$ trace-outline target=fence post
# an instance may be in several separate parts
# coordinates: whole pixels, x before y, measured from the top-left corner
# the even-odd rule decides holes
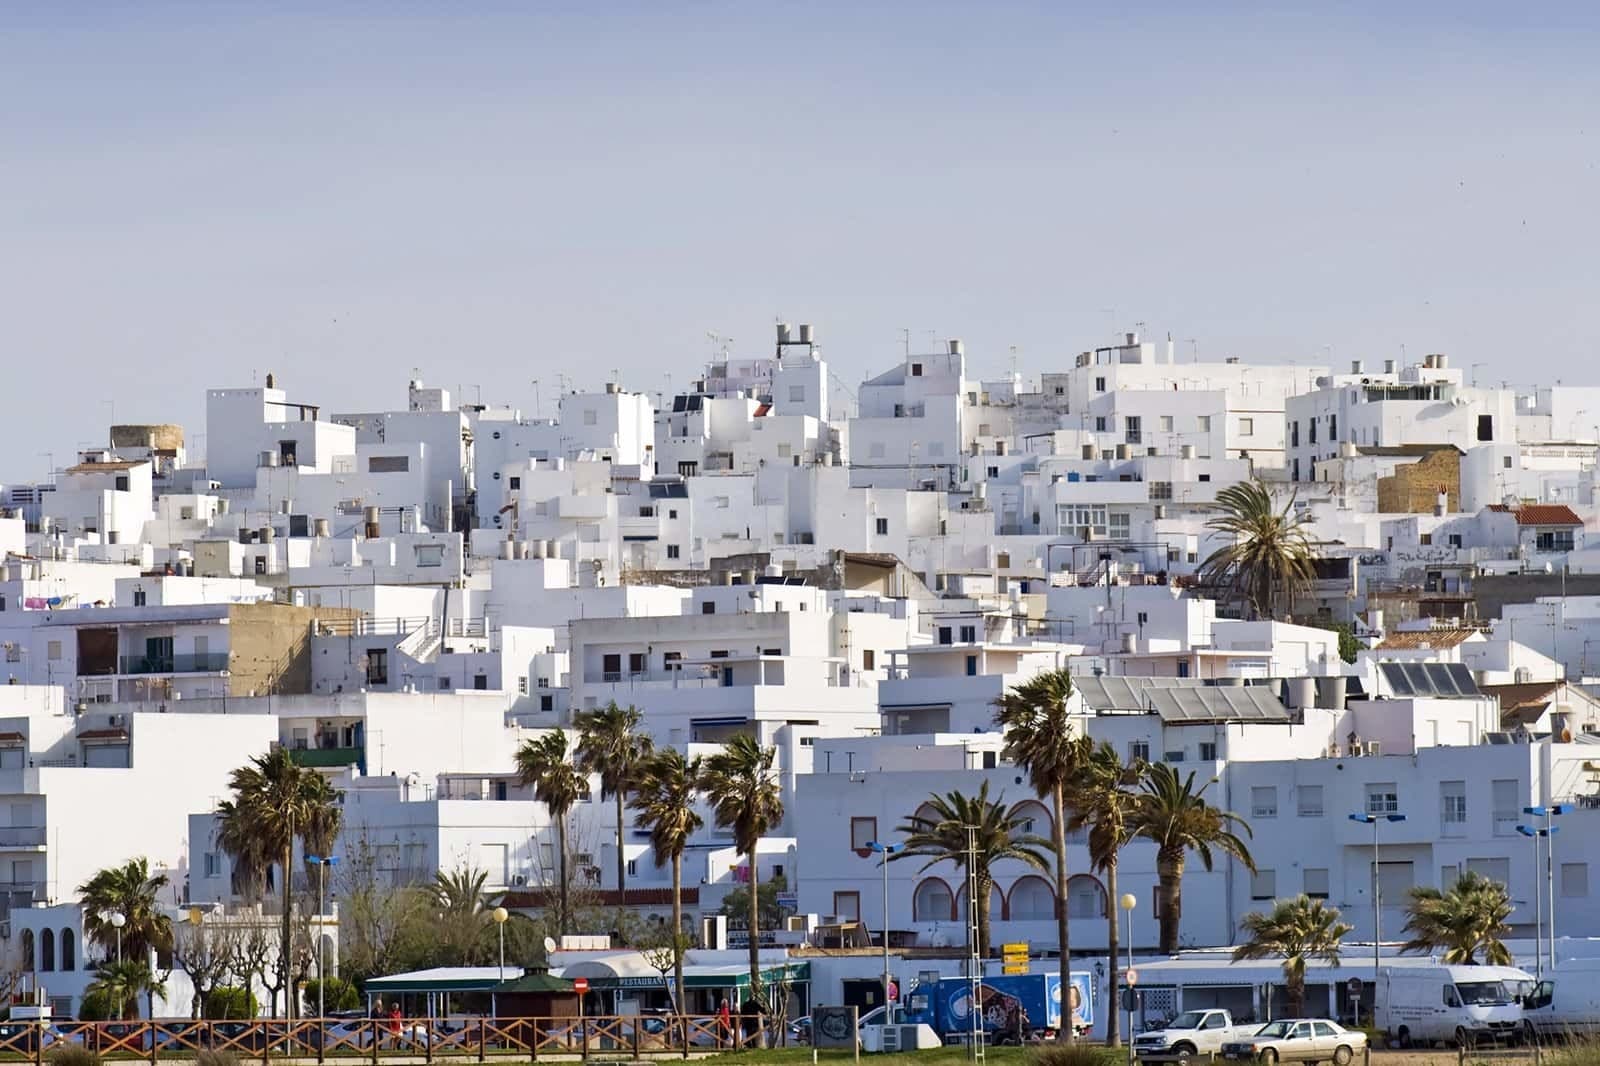
[[[272,1036],[270,1022],[263,1022],[258,1020],[255,1024],[255,1029],[260,1038],[261,1048],[261,1059],[263,1066],[269,1066],[269,1055],[272,1042]]]
[[[431,1024],[425,1024],[424,1033],[424,1041],[425,1061],[431,1064],[433,1060],[432,1037],[432,1028]],[[431,1023],[432,1019],[430,1017],[427,1022]]]
[[[158,1061],[158,1026],[153,1020],[146,1023],[150,1041],[149,1060],[152,1066]]]
[[[379,1060],[379,1046],[382,1036],[383,1023],[377,1019],[369,1019],[367,1023],[370,1029],[371,1038],[370,1042],[372,1057],[372,1063],[376,1066]]]
[[[325,1062],[327,1031],[326,1018],[319,1018],[317,1024],[317,1061],[319,1065]]]
[[[41,1066],[42,1062],[43,1046],[45,1031],[44,1021],[40,1020],[35,1022],[33,1041],[33,1058],[34,1066]]]
[[[589,1054],[589,1022],[580,1014],[579,1020],[582,1052],[581,1052],[583,1060],[587,1061]]]
[[[478,1023],[478,1061],[481,1062],[485,1061],[486,1027],[486,1020],[480,1016]]]
[[[682,1036],[681,1045],[682,1056],[685,1061],[689,1058],[689,1046],[690,1042],[689,1025],[689,1019],[687,1015],[680,1015],[679,1017],[681,1036]]]
[[[640,1057],[640,1034],[639,1032],[642,1021],[641,1016],[635,1015],[633,1020],[632,1037],[632,1058],[637,1061]]]
[[[525,1024],[529,1027],[531,1034],[529,1041],[530,1053],[530,1062],[537,1063],[539,1046],[539,1034],[538,1017],[525,1020]]]

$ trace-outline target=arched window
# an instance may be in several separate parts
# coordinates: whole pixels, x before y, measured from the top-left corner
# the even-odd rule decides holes
[[[1067,886],[1068,916],[1072,919],[1104,918],[1106,914],[1106,893],[1100,882],[1093,876],[1080,874],[1069,878]]]
[[[918,828],[930,829],[941,820],[939,812],[930,804],[924,802],[916,811],[913,816],[913,823],[924,823]]]
[[[999,920],[1005,912],[1004,907],[1004,895],[998,886],[991,886],[991,900],[989,912],[991,920]],[[969,892],[968,883],[964,880],[956,890],[958,897],[958,916],[965,920],[968,914],[968,909],[967,905]]]
[[[60,935],[60,969],[65,972],[70,972],[74,970],[76,965],[75,952],[75,938],[72,929],[63,928]]]
[[[943,880],[933,877],[923,881],[915,888],[912,904],[914,921],[954,921],[954,902],[950,889]]]
[[[24,929],[21,934],[21,969],[25,971],[32,971],[36,969],[35,960],[35,939],[34,932],[30,929]]]
[[[1017,835],[1035,835],[1048,840],[1052,835],[1053,820],[1048,810],[1040,803],[1033,801],[1025,801],[1017,805],[1017,813],[1023,820],[1017,826],[1015,831]]]
[[[39,940],[40,954],[40,963],[39,970],[44,971],[54,971],[54,946],[55,938],[53,929],[46,928],[41,931]]]
[[[1045,921],[1055,919],[1054,894],[1045,878],[1034,876],[1024,876],[1013,885],[1010,892],[1008,913],[1011,920],[1024,921]]]

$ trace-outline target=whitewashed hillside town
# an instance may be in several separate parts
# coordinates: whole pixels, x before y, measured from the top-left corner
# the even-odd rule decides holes
[[[1026,943],[1034,964],[1089,973],[1104,1035],[1121,951],[1156,989],[1173,956],[1198,966],[1246,940],[1244,917],[1303,894],[1343,912],[1347,960],[1399,954],[1411,893],[1476,873],[1507,886],[1511,946],[1524,969],[1600,954],[1600,544],[1600,387],[1480,385],[1444,354],[1316,366],[1202,362],[1136,333],[988,381],[972,376],[962,341],[826,360],[817,328],[780,324],[769,353],[671,367],[672,392],[567,383],[525,411],[400,377],[348,413],[324,405],[316,383],[243,368],[205,393],[205,425],[119,424],[47,477],[0,486],[0,942],[12,984],[74,1018],[106,957],[139,950],[166,980],[139,1010],[186,1018],[212,988],[241,980],[193,961],[207,929],[267,930],[262,958],[276,958],[286,896],[294,932],[293,978],[359,974],[367,997],[416,959],[384,923],[397,895],[460,877],[494,914],[484,951],[455,956],[460,974],[507,965],[589,976],[608,1013],[668,1004],[672,976],[638,963],[673,920],[673,872],[631,777],[619,791],[584,734],[607,708],[635,709],[638,741],[711,771],[733,751],[770,757],[768,812],[751,841],[698,784],[680,853],[690,1010],[740,996],[753,880],[761,958],[807,1002],[880,1005],[885,964],[899,981],[961,971],[974,944],[998,974],[1003,945]],[[1109,866],[1089,848],[1093,818],[1064,825],[1067,879],[1058,905],[1053,797],[996,723],[997,701],[1036,680],[1071,678],[1061,737],[1086,738],[1129,770],[1126,798],[1149,794],[1158,775],[1225,813],[1242,848],[1187,849],[1180,882],[1150,833],[1129,832]],[[241,767],[297,769],[333,814],[291,833],[289,857],[238,831]],[[145,860],[168,942],[137,938],[86,886],[129,860]],[[932,846],[950,804],[992,801],[1016,847],[968,867],[966,845]],[[242,978],[267,1013],[284,987],[271,961]],[[1269,527],[1283,535],[1277,564],[1244,557]],[[1343,977],[1321,986],[1328,1013],[1350,1007]],[[1057,910],[1064,911],[1072,959],[1060,963]]]

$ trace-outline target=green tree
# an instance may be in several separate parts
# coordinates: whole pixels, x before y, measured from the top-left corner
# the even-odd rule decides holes
[[[1281,956],[1287,991],[1289,1017],[1299,1017],[1304,1011],[1306,965],[1308,961],[1322,961],[1338,967],[1342,940],[1353,928],[1342,920],[1340,910],[1303,894],[1293,899],[1276,900],[1270,912],[1254,912],[1244,915],[1241,925],[1249,940],[1235,949],[1232,956],[1235,961],[1276,958]]]
[[[229,785],[231,796],[219,806],[218,840],[237,864],[275,862],[281,873],[281,915],[277,986],[285,989],[286,1014],[293,1014],[293,996],[288,994],[294,944],[292,878],[294,846],[312,835],[323,848],[336,836],[340,820],[339,796],[316,770],[299,766],[287,749],[280,747],[231,772]]]
[[[1507,921],[1513,909],[1505,884],[1471,871],[1461,875],[1446,892],[1430,887],[1411,888],[1404,930],[1410,937],[1403,946],[1402,951],[1423,953],[1440,952],[1443,963],[1454,965],[1511,965],[1512,957],[1502,938],[1511,933]]]
[[[759,884],[757,891],[758,895],[757,908],[761,927],[774,928],[781,924],[784,912],[777,897],[787,889],[786,878],[780,873]],[[731,890],[725,895],[719,912],[725,916],[748,920],[750,888],[742,885]]]
[[[1212,781],[1196,791],[1193,771],[1183,778],[1167,763],[1155,763],[1141,781],[1141,792],[1128,820],[1134,836],[1150,839],[1157,847],[1160,952],[1167,955],[1178,953],[1182,905],[1182,879],[1189,851],[1197,853],[1207,871],[1213,868],[1215,851],[1232,856],[1254,873],[1255,865],[1244,839],[1233,830],[1241,829],[1246,837],[1251,836],[1250,826],[1237,814],[1214,807],[1203,796]]]
[[[627,797],[638,785],[642,770],[653,750],[650,738],[639,731],[642,721],[642,714],[634,706],[620,707],[613,700],[606,707],[582,713],[576,718],[580,734],[576,750],[576,764],[581,771],[600,776],[602,799],[613,798],[616,809],[616,868],[619,911],[625,909],[626,859],[625,852],[626,809]]]
[[[165,983],[156,980],[148,962],[144,959],[125,958],[122,962],[112,961],[102,964],[96,972],[94,979],[85,989],[85,997],[94,996],[102,1002],[108,1017],[120,1019],[138,1018],[138,1002],[141,994],[152,1002],[155,994],[165,994]]]
[[[362,1004],[359,991],[353,983],[340,977],[330,975],[323,981],[313,978],[305,983],[303,993],[308,1003],[314,1004],[319,1001],[319,987],[326,993],[321,998],[327,1011],[347,1011],[359,1009]]]
[[[706,759],[701,789],[711,805],[717,826],[732,830],[736,847],[747,859],[750,875],[749,884],[753,889],[759,885],[757,854],[760,839],[778,826],[784,817],[781,789],[774,769],[775,749],[761,746],[752,735],[739,734],[727,741],[720,750]],[[749,899],[749,961],[751,998],[760,1012],[765,1006],[760,977],[759,946],[760,915],[758,907],[759,893],[752,892]]]
[[[671,863],[672,895],[672,916],[671,920],[675,1001],[680,1010],[687,1001],[680,939],[683,935],[682,880],[682,859],[690,838],[703,826],[703,819],[694,809],[700,793],[703,765],[699,758],[689,760],[676,749],[666,748],[654,753],[643,765],[637,784],[635,798],[635,826],[649,831],[656,865]]]
[[[97,944],[106,958],[113,959],[119,943],[119,933],[110,916],[120,913],[125,920],[120,932],[121,961],[139,961],[148,968],[152,953],[171,951],[174,942],[171,919],[158,906],[159,893],[170,884],[165,874],[151,875],[147,858],[139,857],[99,871],[77,889],[84,912],[83,923],[84,933],[92,943]],[[147,984],[150,1011],[153,1015],[154,984]]]
[[[1067,785],[1068,806],[1072,812],[1068,825],[1074,832],[1088,828],[1088,845],[1092,867],[1104,874],[1107,898],[1109,1003],[1117,1003],[1120,979],[1118,903],[1119,899],[1118,879],[1120,851],[1131,839],[1131,816],[1139,801],[1137,787],[1148,767],[1141,761],[1129,766],[1123,762],[1112,744],[1103,742],[1091,749]],[[1109,1044],[1120,1047],[1120,1028],[1114,1024],[1110,1027]]]
[[[978,943],[972,948],[981,955],[990,949],[990,905],[994,882],[993,864],[1005,860],[1016,860],[1042,871],[1050,868],[1044,849],[1050,845],[1043,838],[1023,831],[1030,817],[1019,804],[1003,805],[1003,795],[989,799],[989,783],[984,781],[975,797],[955,791],[942,795],[934,794],[896,831],[904,837],[905,849],[892,855],[892,861],[915,857],[927,859],[918,875],[940,862],[952,862],[963,870],[965,887],[968,877],[975,879],[979,903],[977,916]],[[976,827],[969,844],[969,827]]]
[[[490,918],[486,894],[487,872],[463,866],[451,872],[437,871],[433,880],[425,889],[434,926],[432,935],[438,956],[436,965],[481,965],[485,961],[486,935]]]
[[[203,1006],[203,1017],[214,1020],[253,1019],[259,1015],[259,1005],[253,993],[241,986],[226,985],[214,988],[206,995]]]
[[[1294,497],[1279,511],[1267,487],[1259,479],[1232,485],[1216,494],[1217,515],[1207,522],[1208,529],[1228,541],[1209,555],[1200,565],[1200,577],[1248,607],[1253,618],[1274,618],[1286,616],[1293,606],[1296,595],[1309,587],[1314,576],[1312,544],[1308,532],[1309,512],[1296,512]]]
[[[1066,707],[1073,691],[1071,676],[1065,668],[1043,672],[1009,690],[995,701],[995,722],[1003,735],[1006,756],[1027,774],[1037,795],[1051,802],[1052,824],[1051,844],[1055,862],[1055,913],[1060,959],[1070,959],[1070,935],[1067,905],[1066,788],[1088,754],[1088,738],[1075,733]]]
[[[567,819],[574,805],[589,791],[587,779],[576,767],[570,756],[568,738],[562,730],[557,729],[546,733],[537,739],[524,742],[514,757],[519,783],[532,788],[534,797],[546,805],[556,834],[558,865],[558,930],[564,935],[570,932],[571,913],[567,863]]]

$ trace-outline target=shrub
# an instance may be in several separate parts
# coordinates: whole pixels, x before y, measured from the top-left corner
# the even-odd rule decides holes
[[[77,1019],[81,1021],[101,1021],[110,1020],[112,1015],[111,1004],[103,992],[98,989],[85,992],[80,1001],[77,1013]]]
[[[326,979],[325,990],[325,1010],[330,1011],[345,1011],[358,1009],[362,1006],[361,996],[353,983],[336,976],[331,976]],[[303,998],[308,1016],[315,1013],[318,1007],[318,994],[319,982],[314,979],[305,982],[303,986]]]
[[[52,1066],[101,1066],[101,1057],[96,1053],[80,1045],[74,1044],[64,1044],[48,1052],[45,1061]]]
[[[194,1066],[240,1066],[240,1061],[237,1055],[231,1050],[218,1050],[206,1048],[198,1051],[195,1057]]]
[[[205,998],[203,1014],[209,1020],[226,1020],[253,1019],[259,1015],[259,1004],[254,995],[245,988],[224,985],[212,989]]]
[[[1118,1066],[1126,1061],[1126,1052],[1085,1041],[1041,1045],[1033,1050],[1030,1061],[1031,1066]]]

